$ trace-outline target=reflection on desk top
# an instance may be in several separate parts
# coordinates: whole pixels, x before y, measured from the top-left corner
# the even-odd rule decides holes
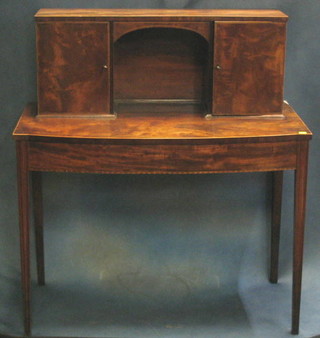
[[[227,19],[250,20],[263,20],[284,21],[288,20],[288,16],[279,10],[259,10],[212,9],[122,9],[65,9],[45,8],[40,10],[36,13],[35,17],[37,21],[45,21],[46,18],[80,18],[83,20],[90,17],[97,18],[106,18],[110,21],[119,19],[129,19],[131,18],[137,20],[149,18],[156,19],[164,18],[168,19],[172,18],[176,20],[182,18],[190,20],[194,19],[198,21],[203,20],[223,20]]]
[[[243,141],[264,138],[278,140],[282,138],[286,140],[303,139],[311,139],[311,132],[298,115],[288,104],[284,102],[283,115],[274,116],[238,117],[225,117],[221,116],[207,119],[201,114],[158,114],[119,114],[116,119],[77,117],[68,118],[62,117],[45,117],[36,115],[36,104],[32,103],[27,105],[13,133],[14,139],[31,139],[35,140],[57,138],[96,140],[117,141],[168,143],[173,142],[210,142],[233,140],[237,139]]]

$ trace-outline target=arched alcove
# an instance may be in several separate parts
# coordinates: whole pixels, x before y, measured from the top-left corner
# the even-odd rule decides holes
[[[156,27],[139,29],[125,34],[116,41],[113,46],[113,76],[115,109],[119,112],[137,109],[151,109],[156,112],[184,110],[199,111],[204,111],[203,105],[207,105],[208,97],[206,91],[210,90],[209,65],[209,46],[207,40],[198,33],[185,29]]]

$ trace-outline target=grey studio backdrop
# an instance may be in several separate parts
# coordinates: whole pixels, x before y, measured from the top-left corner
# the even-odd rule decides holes
[[[272,285],[267,281],[270,219],[270,173],[199,175],[97,175],[44,173],[45,249],[47,286],[37,287],[34,264],[32,268],[33,332],[34,336],[98,337],[289,337],[291,305],[293,194],[293,172],[286,172],[284,180],[283,209],[279,285]],[[320,217],[319,198],[319,149],[320,37],[320,0],[206,1],[91,1],[0,0],[1,136],[0,273],[0,333],[20,336],[23,332],[21,299],[15,151],[11,133],[26,103],[36,99],[35,38],[33,16],[39,8],[91,8],[273,8],[282,10],[289,15],[286,67],[285,97],[314,132],[310,156],[308,203],[300,337],[314,337],[320,334],[320,233],[318,221]]]

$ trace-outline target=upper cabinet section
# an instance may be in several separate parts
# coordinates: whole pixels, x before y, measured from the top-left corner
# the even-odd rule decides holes
[[[213,113],[219,115],[258,115],[278,113],[282,111],[284,68],[285,42],[285,23],[255,22],[242,21],[244,22],[215,22],[214,51],[214,77],[213,82],[214,92]]]
[[[90,117],[114,117],[118,114],[157,113],[188,113],[217,116],[222,115],[266,115],[282,113],[286,23],[287,17],[284,13],[274,10],[177,10],[101,9],[42,9],[35,16],[37,31],[38,95],[38,114],[43,116]]]
[[[109,43],[109,24],[91,22],[86,24],[74,22],[54,22],[38,23],[37,28],[38,79],[38,107],[39,113],[49,115],[95,115],[108,114],[110,109],[110,90],[109,71],[110,66]]]

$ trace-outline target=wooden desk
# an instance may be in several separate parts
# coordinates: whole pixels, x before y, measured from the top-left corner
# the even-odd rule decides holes
[[[147,114],[139,113],[139,108],[135,114],[120,114],[117,119],[91,118],[76,117],[72,118],[50,118],[36,114],[36,104],[28,105],[18,123],[14,133],[17,149],[22,281],[23,291],[25,334],[31,335],[29,227],[29,192],[31,184],[34,210],[37,256],[38,280],[39,284],[45,284],[43,251],[42,222],[41,171],[59,172],[135,174],[139,173],[158,174],[189,174],[269,171],[273,172],[273,209],[272,214],[270,282],[276,283],[278,278],[278,258],[281,208],[282,176],[284,170],[295,170],[295,203],[292,311],[292,333],[297,334],[299,330],[303,246],[308,156],[308,144],[312,134],[303,122],[288,104],[284,102],[283,115],[268,116],[216,117],[205,119],[202,115],[185,113]],[[30,185],[29,180],[30,173],[32,178]]]

